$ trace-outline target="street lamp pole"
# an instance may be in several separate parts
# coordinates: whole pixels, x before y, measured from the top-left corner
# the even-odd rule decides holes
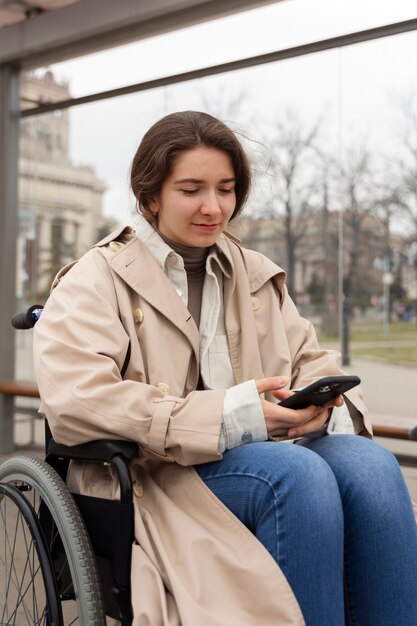
[[[338,217],[338,239],[339,243],[338,252],[338,291],[339,313],[339,335],[341,344],[342,364],[344,366],[350,366],[349,335],[349,303],[345,296],[344,283],[344,234],[343,211],[340,209]]]
[[[339,335],[341,347],[342,365],[346,366],[350,365],[349,346],[349,304],[345,297],[344,280],[344,212],[340,205],[338,217],[338,303],[339,325]],[[339,129],[339,164],[342,165],[342,157],[343,137],[342,133],[343,123],[343,98],[342,81],[343,77],[342,58],[342,49],[339,49],[338,62],[338,119]]]

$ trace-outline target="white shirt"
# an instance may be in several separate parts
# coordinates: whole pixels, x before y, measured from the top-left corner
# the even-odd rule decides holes
[[[268,440],[268,435],[263,412],[255,381],[251,380],[236,384],[230,358],[224,320],[223,295],[223,276],[231,276],[217,248],[213,246],[206,260],[206,275],[204,280],[199,331],[200,337],[200,371],[205,389],[226,389],[222,412],[223,424],[219,444],[219,452],[250,442]],[[138,237],[148,248],[174,287],[186,306],[188,305],[188,288],[187,277],[182,257],[169,247],[154,228],[140,215],[136,231]],[[353,423],[345,403],[342,407],[334,407],[327,427],[311,435],[324,434],[327,429],[327,434],[354,433]]]
[[[199,332],[200,336],[200,371],[205,389],[226,389],[223,407],[223,426],[219,444],[219,452],[253,441],[266,441],[268,437],[261,403],[254,380],[246,381],[237,385],[231,364],[224,321],[223,296],[223,274],[230,275],[227,268],[216,247],[213,246],[206,260],[206,274],[203,287]],[[148,222],[140,216],[136,232],[137,236],[148,248],[174,287],[186,306],[188,305],[188,292],[187,277],[182,257],[170,248]]]

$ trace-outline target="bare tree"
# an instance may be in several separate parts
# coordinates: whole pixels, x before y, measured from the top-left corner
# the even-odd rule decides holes
[[[285,242],[286,258],[286,267],[288,274],[288,286],[290,293],[295,294],[295,271],[297,256],[297,251],[306,233],[309,223],[306,217],[317,201],[318,182],[316,173],[317,155],[314,147],[318,137],[320,123],[316,122],[309,126],[304,126],[298,117],[294,112],[288,111],[285,115],[275,123],[267,142],[270,147],[269,180],[273,197],[272,206],[266,208],[266,213],[271,216],[279,214],[283,216],[283,223],[282,236]]]
[[[340,203],[343,214],[345,235],[344,239],[345,247],[344,289],[345,299],[350,302],[356,286],[361,284],[361,278],[358,274],[361,251],[365,246],[369,247],[374,242],[382,236],[379,230],[380,221],[372,218],[376,213],[379,203],[376,182],[376,174],[373,167],[371,153],[363,146],[358,147],[360,148],[348,150],[344,163],[339,165],[338,170],[339,193]]]
[[[405,238],[396,236],[394,226],[398,226],[404,219],[404,210],[400,200],[402,196],[401,182],[393,171],[392,163],[386,163],[386,167],[382,172],[381,182],[377,185],[379,190],[378,211],[381,217],[383,228],[383,256],[381,262],[381,268],[383,272],[384,298],[384,319],[387,323],[391,321],[393,301],[403,299],[406,293],[404,286],[404,273],[407,257],[403,250],[410,242]]]
[[[338,311],[337,307],[338,287],[338,275],[337,266],[338,262],[337,251],[337,232],[331,209],[334,195],[334,183],[337,173],[334,158],[322,150],[318,150],[318,170],[319,192],[319,201],[321,206],[320,225],[320,233],[321,231],[320,243],[323,254],[323,298],[322,327],[328,332],[332,334],[336,334],[338,329]]]
[[[397,200],[407,213],[413,226],[415,240],[417,241],[417,107],[415,104],[415,98],[408,97],[401,102],[400,106],[403,119],[403,126],[402,131],[400,131],[402,154],[397,160],[397,174],[398,178],[397,193]]]
[[[410,94],[400,100],[401,125],[398,131],[400,156],[394,160],[394,180],[392,184],[392,195],[395,203],[402,211],[406,218],[411,229],[410,234],[410,249],[417,249],[417,106],[415,103],[415,94]],[[417,285],[417,254],[415,254],[413,259],[416,287]]]
[[[201,102],[201,108],[214,116],[221,119],[226,122],[230,121],[234,122],[238,119],[242,117],[242,108],[247,100],[247,95],[244,87],[229,89],[226,84],[221,84],[217,90],[208,90],[200,85],[196,86],[196,91]]]

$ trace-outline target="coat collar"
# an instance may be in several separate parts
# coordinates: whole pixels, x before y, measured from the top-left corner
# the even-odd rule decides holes
[[[259,253],[241,248],[236,241],[223,234],[216,243],[215,258],[226,277],[224,284],[224,302],[228,339],[233,366],[237,381],[260,377],[262,373],[260,354],[254,353],[257,343],[251,301],[251,295],[260,289],[271,278],[275,281],[281,293],[285,279],[284,271]],[[119,250],[110,252],[109,263],[114,272],[133,290],[146,300],[163,315],[187,337],[199,363],[199,332],[187,308],[179,297],[170,281],[161,269],[161,264],[150,250],[147,244],[140,240],[131,228],[127,227],[116,230],[96,246],[105,247],[112,241],[116,240],[122,243]],[[245,319],[245,334],[241,334],[241,321]],[[151,231],[148,236],[153,236]]]
[[[250,293],[255,293],[265,284],[272,279],[276,282],[281,292],[286,278],[286,272],[280,267],[265,256],[256,251],[248,249],[242,248],[237,239],[230,237],[227,233],[222,242],[217,243],[222,246],[222,250],[228,250],[228,258],[232,268],[236,268],[238,263],[243,263],[248,280]]]
[[[105,252],[106,256],[110,255],[109,263],[113,271],[133,290],[146,300],[163,315],[167,318],[187,337],[191,344],[198,360],[200,339],[198,330],[187,308],[179,297],[170,281],[164,272],[166,260],[170,254],[175,254],[161,238],[151,225],[142,218],[138,222],[136,231],[129,227],[121,227],[113,232],[103,239],[95,246],[104,249],[112,242],[117,241],[122,244],[119,249],[111,248],[111,252]],[[226,243],[222,241],[214,247],[209,259],[210,263],[216,262],[226,277],[230,278],[233,271],[232,259]]]
[[[152,254],[158,262],[161,268],[165,271],[166,262],[169,255],[177,255],[164,240],[160,236],[157,230],[143,217],[140,215],[137,221],[136,234],[138,238],[148,247]],[[219,239],[211,249],[208,258],[209,265],[215,260],[219,266],[223,274],[230,279],[232,272],[232,259],[227,245],[225,236],[221,235]],[[226,237],[233,237],[227,234]]]
[[[273,278],[282,292],[287,272],[263,255],[253,250],[242,248],[238,239],[226,231],[218,240],[215,245],[216,253],[216,260],[225,276],[230,279],[234,271],[235,255],[237,251],[243,260],[248,278],[250,291],[255,293],[269,280]],[[116,240],[126,244],[136,239],[135,231],[139,237],[149,248],[158,246],[157,239],[169,250],[169,246],[163,242],[154,229],[144,218],[140,217],[138,223],[136,231],[128,226],[120,227],[98,242],[95,247],[103,247]],[[163,268],[167,253],[163,252],[155,255],[158,259],[159,265]],[[124,246],[118,254],[126,247]]]
[[[190,313],[176,292],[173,286],[167,277],[162,271],[158,262],[143,242],[142,243],[134,234],[127,243],[120,248],[110,259],[110,265],[113,271],[133,290],[146,300],[156,309],[173,323],[189,340],[198,359],[199,349],[199,337],[198,330]]]

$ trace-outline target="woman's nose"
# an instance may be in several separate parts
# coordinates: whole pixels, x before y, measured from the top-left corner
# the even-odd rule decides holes
[[[207,194],[207,195],[204,199],[201,209],[203,213],[213,215],[221,212],[221,210],[218,197],[215,192]]]

